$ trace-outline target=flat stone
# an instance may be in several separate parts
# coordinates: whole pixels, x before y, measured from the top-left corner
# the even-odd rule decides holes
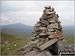
[[[45,6],[45,9],[50,9],[52,7],[50,6]]]
[[[23,56],[52,56],[52,55],[49,51],[45,51],[41,52],[32,51],[28,53]]]
[[[61,23],[58,18],[57,21],[59,23]]]
[[[36,34],[32,34],[33,37],[36,37],[38,35]]]
[[[35,24],[35,26],[40,26],[40,24]]]
[[[46,36],[48,34],[44,33],[40,33],[39,36]]]
[[[63,36],[62,32],[56,31],[56,33],[51,34],[50,37],[53,38],[59,38],[63,37]]]
[[[51,9],[50,7],[50,12],[54,11],[54,10],[53,6]]]
[[[48,18],[53,18],[55,16],[52,14],[48,16],[46,17]]]
[[[53,34],[57,32],[47,32],[48,35],[52,35]]]
[[[49,24],[47,20],[42,19],[40,20],[41,22],[42,23],[46,25],[48,25]]]
[[[57,39],[54,39],[50,40],[47,42],[43,44],[39,47],[37,47],[41,50],[43,50],[47,48],[59,40]]]
[[[40,27],[40,30],[47,30],[47,28],[45,27]]]
[[[57,20],[59,18],[58,14],[55,14],[54,18],[55,17]]]
[[[50,12],[50,9],[46,9],[45,12]]]
[[[54,29],[51,29],[47,28],[48,30],[48,32],[54,31]]]
[[[53,29],[54,28],[58,29],[58,23],[56,23],[48,25],[47,29],[48,27],[49,29],[52,28]]]
[[[34,31],[39,31],[40,29],[40,27],[34,27]]]
[[[34,41],[31,41],[32,44],[37,44],[39,41],[39,39],[38,39]]]
[[[34,29],[32,32],[33,33],[35,33]]]
[[[60,23],[59,25],[59,29],[62,30],[62,27]]]
[[[47,38],[40,38],[40,42],[41,40],[42,42],[47,40],[45,39]]]
[[[52,23],[56,23],[56,20],[54,19],[50,19],[49,22]]]
[[[57,20],[54,16],[53,18],[49,18],[48,21],[48,22],[52,23],[56,23],[57,21]]]
[[[42,17],[48,16],[47,15],[45,12],[45,10],[42,15]]]
[[[54,37],[52,36],[47,36],[51,39]]]
[[[37,39],[36,37],[35,37],[31,37],[30,41],[31,40],[33,41]]]

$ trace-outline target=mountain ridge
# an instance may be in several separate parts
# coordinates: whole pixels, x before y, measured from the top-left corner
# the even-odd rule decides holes
[[[25,39],[29,37],[31,37],[32,33],[30,32],[24,32],[17,30],[9,28],[2,28],[1,31],[1,33],[5,33],[13,36],[18,38]]]
[[[2,25],[1,28],[9,28],[21,31],[26,32],[32,32],[33,28],[34,27],[26,25],[19,23],[14,24],[4,25]]]
[[[21,35],[21,33],[25,32],[23,35],[25,36],[25,35],[31,35],[31,32],[33,31],[34,28],[33,26],[28,26],[28,25],[25,25],[20,23],[16,23],[17,24],[3,25],[3,26],[1,26],[1,29],[10,29],[8,31],[6,30],[6,32],[10,33],[10,32],[13,32],[15,35],[16,33],[14,33],[15,31],[17,31],[17,35],[19,35],[20,34]],[[63,34],[64,34],[64,37],[74,37],[74,26],[63,26]],[[18,34],[18,32],[22,32]],[[27,33],[27,32],[30,32],[30,33]],[[14,30],[12,31],[12,30]],[[11,29],[11,30],[10,30]],[[9,31],[10,30],[10,31]],[[14,31],[14,32],[13,31]]]

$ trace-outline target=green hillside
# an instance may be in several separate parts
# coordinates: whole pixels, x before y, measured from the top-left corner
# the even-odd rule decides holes
[[[65,40],[73,44],[75,44],[74,39],[75,41],[74,37],[64,37]]]
[[[69,37],[73,38],[74,36],[74,30],[72,29],[68,29],[70,30],[63,30],[64,37]]]
[[[17,50],[23,46],[28,42],[28,40],[24,40],[17,38],[14,37],[10,35],[3,33],[1,33],[1,53],[2,55],[6,55],[13,54],[15,51],[16,53],[16,49]]]
[[[24,32],[13,29],[7,28],[2,28],[1,31],[3,33],[5,33],[13,36],[19,38],[23,39],[26,38],[31,37],[32,33],[30,32]]]

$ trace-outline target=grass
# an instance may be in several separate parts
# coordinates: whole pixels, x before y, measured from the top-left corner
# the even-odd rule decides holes
[[[75,44],[74,40],[75,40],[74,38],[66,37],[64,37],[64,39],[73,44]]]
[[[25,40],[13,37],[13,36],[3,33],[1,35],[1,55],[5,55],[14,54],[12,53],[17,52],[15,51],[22,47],[28,43],[28,40]]]
[[[3,33],[1,33],[1,54],[3,55],[7,55],[17,53],[16,51],[20,48],[27,44],[27,43],[30,41],[26,39],[22,39],[16,38],[10,35]],[[66,37],[64,37],[64,39],[71,43],[75,44],[74,42],[74,38]],[[16,47],[15,45],[16,43]]]

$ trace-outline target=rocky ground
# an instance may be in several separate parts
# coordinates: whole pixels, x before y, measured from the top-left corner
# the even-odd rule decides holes
[[[52,54],[47,51],[39,52],[32,51],[28,53],[24,56],[52,56]]]
[[[74,44],[71,43],[65,40],[64,40],[62,41],[61,41],[57,44],[59,44],[59,50],[64,51],[73,51],[74,49]]]
[[[61,55],[60,51],[66,51],[64,52],[68,51],[71,51],[72,53],[72,50],[74,54],[74,45],[73,44],[68,42],[65,40],[61,41],[58,42],[59,45],[58,48],[59,46],[58,50],[60,56]],[[25,56],[53,56],[54,55],[51,50],[50,52],[48,51],[37,52],[33,50],[33,51],[26,53],[28,54],[22,54]],[[24,50],[23,49],[23,51],[24,51]]]

